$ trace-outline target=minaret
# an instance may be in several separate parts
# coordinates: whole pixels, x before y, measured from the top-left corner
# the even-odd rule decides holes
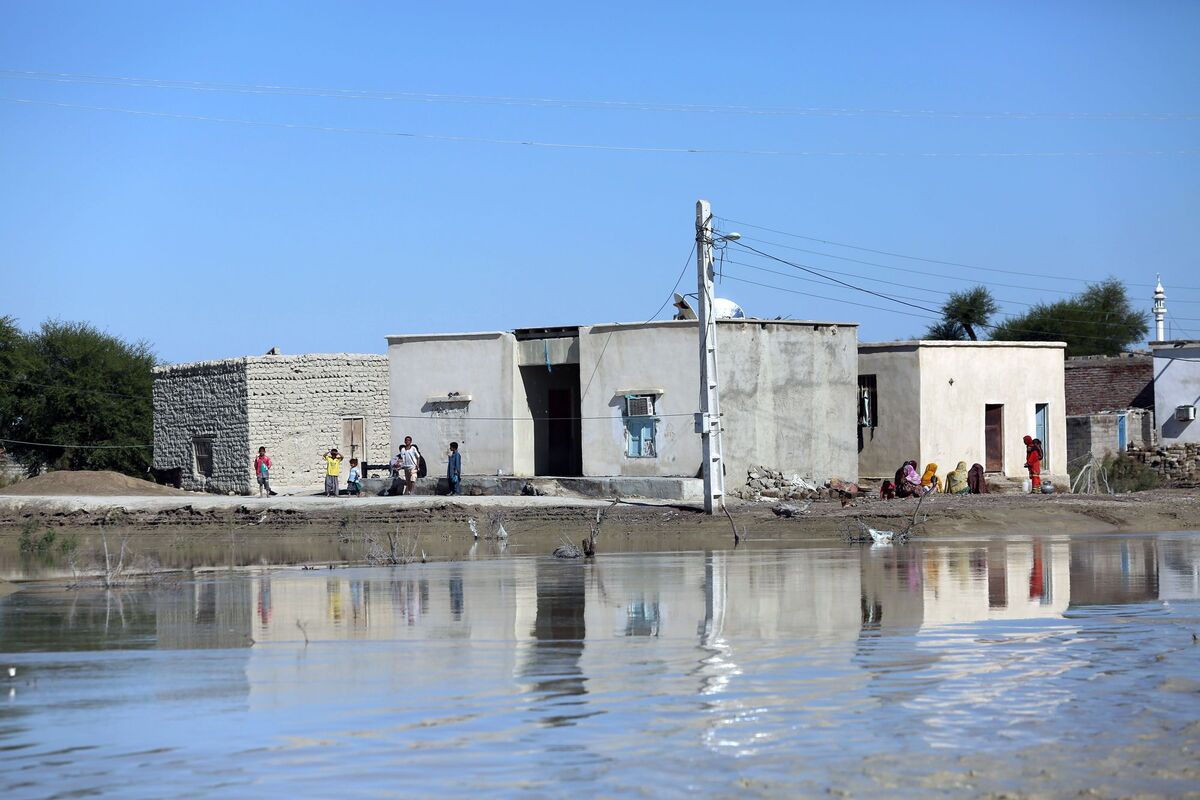
[[[1164,328],[1164,321],[1166,313],[1165,299],[1165,295],[1160,276],[1158,276],[1154,296],[1153,312],[1156,324],[1156,341],[1165,341]]]

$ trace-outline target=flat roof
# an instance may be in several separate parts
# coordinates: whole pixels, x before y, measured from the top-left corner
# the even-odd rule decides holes
[[[388,343],[449,340],[469,340],[493,338],[510,333],[519,339],[558,338],[576,336],[580,328],[604,330],[628,328],[632,329],[652,327],[683,326],[696,326],[697,320],[673,320],[598,323],[584,326],[556,326],[516,328],[510,331],[463,332],[411,334],[395,334],[386,336]],[[718,319],[719,325],[762,325],[785,326],[808,326],[857,328],[859,323],[806,320],[785,320],[749,318]]]
[[[165,372],[178,369],[210,368],[217,366],[229,366],[253,362],[274,361],[286,362],[302,359],[335,359],[340,360],[359,359],[366,360],[373,359],[382,361],[387,359],[387,355],[380,353],[343,353],[306,353],[284,354],[269,354],[231,357],[220,359],[210,359],[159,365],[153,368],[152,372]]]
[[[1176,340],[1167,340],[1149,343],[1150,347],[1155,351],[1159,350],[1188,347],[1195,347],[1200,346],[1200,339],[1180,339]]]
[[[997,341],[993,340],[973,341],[929,340],[905,340],[888,342],[859,342],[859,349],[869,348],[874,349],[907,348],[927,347],[934,348],[1041,348],[1064,349],[1068,346],[1066,342],[1036,341]]]

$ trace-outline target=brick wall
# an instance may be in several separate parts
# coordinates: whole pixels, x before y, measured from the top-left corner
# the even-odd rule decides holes
[[[1073,358],[1066,361],[1064,374],[1067,415],[1082,415],[1128,408],[1154,409],[1152,358],[1147,355],[1135,354],[1126,356]]]

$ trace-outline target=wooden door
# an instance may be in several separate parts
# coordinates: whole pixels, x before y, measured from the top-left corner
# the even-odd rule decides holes
[[[347,465],[351,458],[357,458],[361,462],[366,463],[365,427],[363,418],[349,418],[343,420],[341,453],[345,456]]]
[[[1003,404],[987,404],[985,408],[985,472],[1002,473],[1004,466],[1003,453],[1004,443],[1003,420]]]

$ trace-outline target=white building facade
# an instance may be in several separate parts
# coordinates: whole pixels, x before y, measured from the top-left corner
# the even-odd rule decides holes
[[[1026,477],[1024,435],[1042,439],[1044,452],[1042,476],[1066,484],[1067,460],[1064,384],[1064,343],[1040,342],[1008,342],[910,341],[864,344],[859,346],[859,472],[862,476],[890,478],[905,460],[917,460],[922,469],[929,463],[937,463],[942,476],[962,461],[982,464],[988,473],[1011,478]]]
[[[1155,415],[1160,446],[1177,444],[1200,444],[1200,423],[1196,419],[1200,405],[1200,340],[1175,340],[1150,343],[1153,355]]]

